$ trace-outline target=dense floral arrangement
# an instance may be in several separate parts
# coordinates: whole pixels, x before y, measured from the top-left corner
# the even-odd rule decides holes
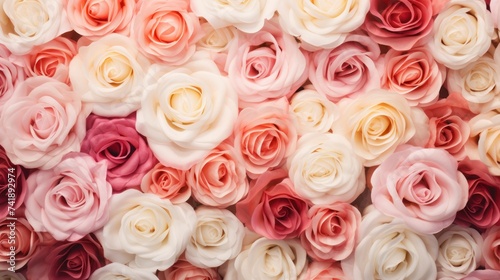
[[[500,0],[245,0],[0,0],[0,279],[226,279],[230,280],[397,279],[500,279]]]

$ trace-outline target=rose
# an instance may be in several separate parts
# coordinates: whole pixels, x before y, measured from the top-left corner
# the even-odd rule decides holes
[[[118,192],[128,188],[139,188],[143,177],[157,162],[146,142],[135,129],[135,115],[131,115],[125,118],[120,118],[108,119],[92,115],[87,120],[87,133],[82,143],[81,151],[87,153],[97,161],[105,161],[107,164],[107,179],[110,183],[114,191]]]
[[[483,240],[480,234],[475,230],[471,228],[466,228],[454,225],[439,233],[437,237],[439,245],[439,253],[436,261],[438,270],[438,275],[453,277],[457,279],[461,279],[476,269],[479,265],[482,253]]]
[[[308,207],[306,201],[294,193],[292,182],[286,176],[286,171],[280,168],[279,170],[269,171],[261,175],[255,180],[251,182],[250,189],[247,197],[236,204],[236,216],[250,229],[261,235],[271,239],[285,239],[298,237],[309,225],[310,221],[307,215]]]
[[[160,280],[180,279],[187,280],[220,280],[221,278],[220,276],[214,268],[203,268],[197,267],[184,260],[180,259],[171,267],[167,271],[159,271],[158,276]]]
[[[136,4],[137,0],[104,0],[106,1],[92,0],[88,1],[84,0],[64,0],[63,2],[71,27],[79,34],[91,40],[96,40],[111,33],[117,33],[125,35],[129,34],[130,23],[134,14]]]
[[[486,53],[491,44],[491,40],[493,36],[493,24],[484,2],[476,0],[471,1],[467,0],[450,0],[444,7],[435,20],[432,35],[433,39],[429,41],[428,46],[435,59],[449,68],[454,69],[460,69],[479,58]]]
[[[104,249],[104,255],[108,260],[129,265],[130,267],[152,271],[159,270],[164,270],[173,265],[184,250],[191,236],[196,220],[196,215],[193,209],[189,204],[183,203],[174,205],[170,201],[149,193],[146,194],[134,189],[128,189],[121,193],[113,195],[110,201],[110,219],[101,230],[96,233]]]
[[[323,262],[313,261],[308,265],[305,273],[301,275],[299,279],[304,280],[347,280],[342,269],[339,264],[340,263],[334,262]]]
[[[41,247],[33,257],[28,264],[27,275],[27,279],[53,280],[60,279],[88,279],[94,271],[104,265],[104,259],[102,247],[93,235],[88,235],[83,238],[75,242],[61,241],[48,246]]]
[[[367,93],[368,98],[360,96],[355,99],[343,99],[337,106],[341,108],[340,119],[334,125],[333,131],[344,135],[352,144],[357,155],[365,160],[364,166],[371,166],[378,165],[394,152],[398,145],[405,143],[415,135],[416,131],[411,110],[406,100],[401,96],[381,90],[378,90]]]
[[[227,61],[227,52],[232,41],[237,39],[240,33],[238,31],[234,26],[229,26],[216,29],[207,22],[200,18],[202,32],[204,35],[196,44],[197,50],[204,50],[209,52],[213,61],[218,65],[220,71],[224,73],[224,68]]]
[[[226,209],[208,208],[210,207],[201,206],[196,209],[197,218],[195,227],[189,243],[187,245],[185,253],[185,257],[187,261],[196,266],[201,268],[218,267],[228,260],[235,258],[240,253],[242,245],[243,238],[245,234],[243,225],[233,213]]]
[[[380,76],[375,65],[375,61],[380,57],[380,48],[368,36],[356,34],[350,34],[345,40],[343,44],[333,49],[324,49],[313,52],[311,56],[311,61],[308,72],[309,78],[316,90],[324,95],[329,99],[335,102],[347,96],[356,96],[369,90],[380,87]]]
[[[242,199],[248,192],[248,182],[246,176],[246,171],[243,163],[243,159],[236,153],[234,148],[228,144],[223,143],[209,153],[206,157],[196,164],[188,171],[186,176],[187,184],[192,191],[193,197],[202,204],[223,208],[234,204]]]
[[[13,96],[5,105],[0,115],[0,126],[9,131],[0,138],[0,145],[5,148],[7,155],[14,164],[22,165],[27,168],[34,168],[49,169],[56,165],[66,153],[80,150],[80,144],[85,135],[85,119],[89,113],[87,107],[82,106],[80,97],[72,91],[68,85],[48,77],[31,77],[18,86]]]
[[[180,67],[152,67],[148,75],[152,80],[145,81],[149,86],[144,89],[141,107],[137,113],[136,128],[138,132],[147,137],[148,143],[151,149],[160,162],[166,166],[186,170],[198,162],[230,135],[238,113],[236,96],[229,85],[227,78],[221,75],[216,65],[212,60],[202,57],[198,57]]]
[[[468,122],[471,130],[470,135],[470,140],[467,144],[466,148],[466,152],[469,157],[474,160],[479,160],[485,164],[492,175],[499,176],[500,174],[500,156],[497,151],[498,151],[500,126],[500,114],[494,111],[480,114],[474,117]]]
[[[493,23],[496,28],[499,28],[500,26],[500,1],[496,0],[492,0],[490,1],[489,2],[489,7],[491,12],[492,18]]]
[[[256,108],[248,107],[241,111],[234,125],[234,146],[237,154],[243,157],[245,167],[249,176],[254,177],[267,171],[281,166],[284,162],[286,157],[290,155],[295,149],[297,140],[297,133],[291,117],[288,111],[288,103],[280,104],[264,104]]]
[[[303,198],[307,199],[314,204],[329,204],[335,202],[352,202],[365,190],[365,180],[363,164],[360,158],[356,155],[353,147],[349,141],[343,136],[338,134],[321,133],[309,133],[301,137],[298,142],[297,148],[294,152],[287,160],[288,173],[297,194]]]
[[[484,241],[482,251],[483,253],[484,265],[487,269],[491,269],[500,270],[500,226],[496,225],[498,226],[493,226],[487,229],[483,234]]]
[[[273,1],[265,0],[253,0],[236,2],[228,1],[204,0],[190,0],[190,6],[196,16],[205,18],[213,27],[217,29],[229,26],[234,26],[240,30],[247,33],[255,33],[262,29],[266,20],[268,20],[272,18],[279,3]]]
[[[19,273],[17,273],[5,270],[6,271],[0,271],[0,279],[11,280],[26,280],[26,279],[23,274]]]
[[[138,11],[133,20],[132,35],[140,50],[144,55],[153,61],[170,65],[179,65],[185,63],[194,53],[196,49],[195,43],[200,39],[202,35],[199,20],[193,13],[189,11],[189,1],[185,0],[175,0],[171,1],[155,0],[141,0]]]
[[[355,207],[350,204],[343,202],[336,202],[336,203],[325,205],[314,205],[309,209],[308,216],[311,221],[311,226],[306,229],[301,236],[301,243],[311,258],[318,261],[337,260],[337,261],[345,259],[353,252],[358,236],[358,227],[361,222],[361,214]]]
[[[458,163],[458,170],[464,174],[468,182],[469,187],[467,204],[464,209],[458,212],[456,218],[455,223],[467,226],[473,225],[474,226],[481,229],[487,229],[500,222],[500,177],[493,176],[488,172],[488,168],[481,162],[476,160],[471,160],[467,158]]]
[[[0,246],[0,270],[5,271],[12,267],[16,270],[23,268],[29,261],[37,251],[41,241],[41,235],[33,230],[33,229],[26,219],[21,217],[16,217],[16,221],[5,219],[0,222],[0,235],[2,242]],[[11,263],[12,250],[15,255],[15,260]],[[12,246],[16,249],[11,250]],[[11,235],[13,231],[15,235]]]
[[[328,49],[334,48],[343,43],[348,33],[353,31],[362,25],[370,6],[370,0],[361,0],[334,2],[323,1],[319,2],[307,0],[308,1],[285,1],[282,5],[278,6],[279,17],[281,26],[290,34],[299,38],[304,44],[309,49],[319,48]]]
[[[25,176],[21,167],[12,164],[12,163],[7,156],[4,149],[0,146],[0,169],[4,171],[0,175],[0,221],[10,215],[9,212],[17,210],[22,206],[27,192],[26,185],[26,181]]]
[[[454,220],[457,212],[465,207],[468,199],[468,185],[465,176],[457,170],[457,161],[447,152],[441,149],[425,148],[403,145],[385,160],[374,172],[371,178],[372,188],[371,198],[374,205],[380,212],[392,217],[401,218],[408,227],[417,232],[431,234],[436,233],[450,225]]]
[[[131,279],[154,280],[158,280],[158,277],[154,273],[147,271],[132,268],[126,265],[119,263],[110,263],[98,269],[93,272],[89,279],[92,280],[104,280],[127,279]]]
[[[293,94],[307,79],[307,75],[308,57],[305,52],[300,49],[298,44],[293,37],[283,32],[275,22],[269,21],[260,32],[252,34],[242,34],[230,42],[225,70],[231,83],[238,95],[240,102],[239,106],[242,108],[247,106],[269,100],[275,99]]]
[[[4,45],[13,53],[17,55],[25,54],[31,51],[34,46],[43,44],[64,33],[71,30],[71,28],[67,20],[67,16],[60,1],[46,0],[34,0],[30,1],[16,0],[3,0],[0,9],[0,44]]]
[[[383,58],[384,70],[382,72],[381,86],[385,89],[401,94],[406,98],[410,106],[426,106],[436,102],[439,96],[439,91],[445,79],[446,72],[446,68],[437,63],[427,49],[423,48],[414,48],[408,51],[397,51],[391,48]],[[401,5],[402,2],[395,2]]]
[[[83,101],[93,105],[93,112],[98,115],[110,117],[123,117],[128,115],[139,108],[143,87],[143,80],[149,65],[149,61],[139,53],[132,39],[119,34],[110,34],[103,37],[87,46],[81,46],[78,50],[78,54],[71,60],[69,72],[71,82],[75,92],[81,95]]]
[[[191,196],[191,188],[186,183],[186,171],[164,166],[163,164],[157,163],[151,170],[146,173],[142,179],[141,186],[141,190],[146,193],[153,193],[161,198],[168,199],[175,204],[186,202]]]
[[[291,97],[289,111],[295,119],[296,129],[300,136],[310,132],[329,132],[333,126],[333,122],[338,118],[337,108],[335,104],[331,102],[323,95],[318,93],[316,90],[308,88],[297,92]]]
[[[57,240],[64,240],[75,241],[92,232],[102,227],[108,221],[108,201],[112,193],[111,185],[106,180],[106,165],[102,162],[96,163],[88,154],[78,153],[69,153],[56,166],[48,170],[38,170],[31,174],[27,180],[28,193],[26,199],[26,217],[36,231],[48,232]]]
[[[476,270],[472,272],[464,278],[461,280],[494,280],[499,278],[500,276],[500,271],[496,270],[487,269],[483,270]]]
[[[22,69],[22,67],[17,65],[11,61],[11,54],[9,50],[4,46],[0,44],[0,110],[7,101],[11,98],[16,87],[20,83],[25,80],[25,75]]]
[[[412,49],[415,46],[419,46],[426,43],[432,30],[433,24],[433,12],[432,0],[413,0],[401,1],[379,0],[372,0],[369,12],[364,23],[364,27],[368,34],[376,43],[389,46],[397,51],[404,51]]]

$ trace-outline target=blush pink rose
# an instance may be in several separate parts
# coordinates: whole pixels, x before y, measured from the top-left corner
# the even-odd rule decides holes
[[[311,225],[305,230],[301,236],[301,243],[311,258],[318,261],[334,260],[339,261],[347,258],[352,252],[357,241],[358,233],[358,228],[361,222],[361,215],[357,208],[348,203],[338,202],[327,205],[314,205],[309,209],[308,216],[311,221]]]
[[[457,160],[444,150],[440,149],[415,147],[407,145],[402,145],[375,170],[371,178],[372,189],[371,198],[376,209],[388,216],[402,219],[407,226],[417,233],[434,234],[451,225],[455,218],[457,212],[461,210],[466,206],[468,198],[468,185],[465,176],[457,170]]]
[[[0,240],[3,240],[0,244],[0,271],[7,271],[12,265],[14,263],[15,270],[19,270],[25,266],[33,256],[38,249],[42,238],[40,233],[34,231],[32,227],[24,217],[17,217],[17,220],[14,221],[6,219],[0,222]],[[11,247],[15,247],[14,251],[15,253],[15,261],[11,262],[10,257]],[[15,232],[14,238],[10,238],[12,230]]]
[[[172,280],[176,279],[189,280],[220,280],[222,276],[220,276],[215,268],[203,268],[197,267],[193,265],[185,260],[181,258],[172,266],[168,270],[158,272],[158,278],[161,280]]]
[[[489,6],[491,13],[491,14],[493,21],[494,26],[498,28],[499,26],[500,28],[500,0],[492,0],[489,2]]]
[[[415,48],[408,51],[398,51],[391,49],[387,52],[383,59],[383,64],[384,70],[382,71],[381,84],[382,88],[398,93],[405,97],[411,106],[424,106],[429,105],[437,101],[439,96],[439,91],[444,82],[446,73],[446,68],[435,61],[431,53],[426,48]]]
[[[196,42],[203,37],[199,20],[194,13],[189,10],[189,0],[141,0],[139,3],[139,9],[133,21],[132,36],[136,41],[140,51],[148,58],[158,63],[163,63],[171,65],[179,65],[184,63],[195,53],[196,47]]]
[[[271,169],[279,167],[284,163],[287,156],[294,152],[297,141],[297,132],[291,116],[288,112],[288,104],[286,100],[280,104],[264,104],[258,107],[248,107],[242,110],[239,115],[234,126],[234,145],[236,153],[242,156],[248,176],[254,177]]]
[[[263,174],[257,179],[251,182],[250,189],[247,197],[236,204],[236,216],[250,229],[261,235],[270,239],[286,239],[298,237],[310,224],[310,220],[308,217],[308,206],[306,201],[294,193],[292,182],[287,176],[287,171],[282,169],[270,171]]]
[[[37,170],[29,176],[27,181],[28,191],[25,204],[26,208],[26,217],[36,231],[48,232],[57,240],[64,240],[75,241],[105,225],[108,219],[108,201],[112,194],[111,186],[106,180],[106,162],[97,163],[89,155],[81,153],[70,153],[64,157],[62,161],[49,170]]]
[[[466,277],[462,278],[462,280],[496,280],[500,279],[500,270],[485,269],[483,270],[476,270],[467,275]]]
[[[500,270],[500,226],[493,226],[487,230],[483,235],[483,256],[484,264],[487,269],[491,269]]]
[[[4,149],[0,145],[0,171],[1,169],[0,178],[0,221],[9,216],[13,216],[8,213],[17,210],[22,206],[27,192],[25,175],[21,167],[13,164],[12,163],[7,156]]]
[[[261,30],[256,33],[248,34],[241,34],[230,43],[225,68],[231,83],[238,95],[240,101],[239,106],[242,107],[272,99],[276,99],[285,96],[290,97],[307,79],[308,57],[305,51],[301,50],[294,37],[283,32],[277,23],[273,21],[269,21]]]
[[[376,88],[380,88],[380,76],[375,64],[375,61],[379,59],[380,53],[380,49],[378,45],[371,40],[368,36],[357,34],[350,34],[346,39],[344,43],[333,49],[323,49],[312,53],[308,74],[310,80],[317,91],[325,95],[330,100],[335,102],[345,97],[353,97],[368,90]]]
[[[248,182],[246,176],[246,171],[243,163],[243,159],[236,153],[233,147],[225,143],[223,143],[213,150],[203,159],[192,167],[187,173],[187,183],[191,188],[194,198],[199,202],[205,205],[224,208],[234,204],[242,199],[248,192]]]
[[[415,46],[423,45],[428,38],[433,26],[433,13],[434,13],[432,0],[371,0],[370,9],[366,18],[364,26],[369,35],[376,43],[388,46],[396,50],[401,51],[409,50]]]
[[[146,193],[152,193],[158,195],[160,198],[169,199],[172,203],[177,204],[185,202],[191,197],[191,188],[186,182],[186,172],[187,171],[165,166],[158,162],[151,170],[146,173],[142,179],[141,186],[141,190]]]
[[[94,40],[111,33],[119,33],[125,35],[129,35],[130,23],[134,15],[137,0],[64,0],[63,4],[67,13],[71,27],[79,34],[89,39]]]
[[[458,164],[458,170],[464,174],[468,182],[469,187],[467,204],[464,209],[458,212],[455,223],[470,227],[471,225],[480,229],[487,229],[500,222],[500,177],[491,175],[489,172],[487,167],[480,160],[471,160],[466,158]]]
[[[107,165],[107,179],[111,184],[116,193],[128,188],[134,188],[139,189],[143,177],[157,162],[145,139],[135,130],[135,114],[122,118],[114,118],[110,119],[93,115],[89,116],[87,120],[87,133],[82,143],[81,151],[87,153],[97,161],[106,161]]]
[[[0,113],[3,106],[12,96],[17,84],[25,80],[25,74],[22,67],[18,65],[14,64],[11,58],[11,54],[9,50],[4,46],[0,44]]]
[[[349,279],[345,276],[343,271],[338,262],[324,262],[312,261],[307,267],[307,271],[298,278],[301,280],[346,280]]]

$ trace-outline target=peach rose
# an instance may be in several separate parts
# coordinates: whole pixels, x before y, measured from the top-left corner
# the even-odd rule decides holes
[[[482,249],[483,253],[484,265],[488,269],[500,270],[500,226],[496,225],[486,230],[483,234],[484,240]]]
[[[170,280],[179,279],[186,280],[220,280],[221,278],[216,269],[212,268],[200,268],[195,266],[183,259],[179,259],[175,264],[168,269],[163,271],[158,271],[158,278],[161,280]]]
[[[146,193],[153,193],[157,195],[161,198],[168,199],[175,204],[185,202],[191,197],[191,188],[186,182],[186,171],[165,166],[158,162],[142,179],[141,186],[141,190]]]
[[[0,270],[5,271],[12,267],[16,270],[23,268],[33,256],[38,249],[42,238],[40,233],[36,232],[25,218],[18,216],[16,221],[5,219],[0,222],[0,236],[2,243],[0,246]],[[11,251],[15,252],[14,260],[11,259]],[[15,247],[13,251],[11,247]],[[1,276],[0,279],[4,279]]]
[[[338,262],[327,262],[329,261],[322,262],[314,261],[308,264],[307,269],[299,278],[299,280],[348,280]]]

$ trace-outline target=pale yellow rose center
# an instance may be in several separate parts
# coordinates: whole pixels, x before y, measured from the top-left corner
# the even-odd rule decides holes
[[[274,246],[267,249],[264,258],[264,265],[265,265],[264,269],[266,273],[267,274],[271,276],[279,276],[283,271],[283,258],[281,248],[277,246]]]
[[[184,125],[194,123],[200,117],[203,112],[203,99],[202,92],[201,88],[194,86],[190,87],[187,87],[176,89],[170,96],[169,104],[171,109],[175,112],[172,116],[171,121],[177,123]]]
[[[13,16],[10,20],[14,27],[15,31],[18,35],[22,35],[28,37],[32,37],[36,35],[40,32],[43,25],[49,20],[49,16],[43,4],[36,0],[18,0],[14,5],[14,11]]]
[[[115,87],[119,86],[124,83],[132,77],[134,73],[133,69],[130,64],[130,60],[126,57],[119,53],[113,52],[109,53],[99,66],[99,74],[98,79],[103,86],[108,87]]]
[[[495,85],[495,79],[494,75],[496,74],[494,70],[486,63],[478,63],[474,69],[468,73],[468,74],[465,78],[465,89],[470,93],[476,95],[484,95],[490,92]]]
[[[450,245],[446,250],[446,255],[447,259],[451,265],[456,267],[461,266],[469,261],[471,257],[471,253],[470,248],[466,248],[459,243],[467,243],[467,241],[460,238],[460,240],[455,241],[459,244],[454,245]]]
[[[203,246],[219,246],[223,241],[226,235],[225,231],[224,231],[220,225],[221,221],[215,220],[213,221],[209,221],[198,225],[196,232],[196,244]]]

